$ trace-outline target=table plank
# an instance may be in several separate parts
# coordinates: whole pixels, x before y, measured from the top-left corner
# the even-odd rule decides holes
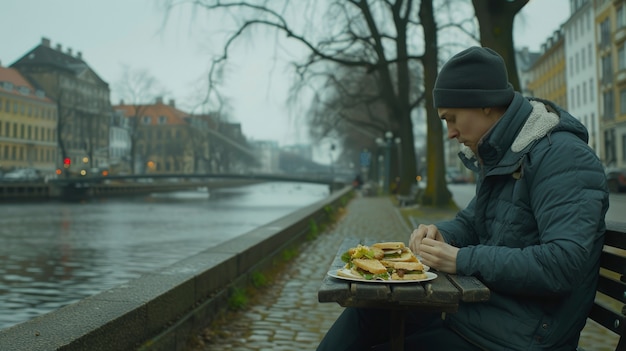
[[[452,284],[456,286],[461,293],[461,300],[465,302],[478,302],[485,301],[489,300],[490,296],[490,292],[489,288],[484,285],[480,280],[473,276],[448,275],[448,279],[450,280]]]
[[[350,283],[346,281],[342,281],[331,277],[327,275],[322,281],[322,283],[318,291],[318,300],[320,303],[329,302],[335,302],[341,305],[340,301],[345,301],[349,299],[351,295],[350,288]]]
[[[350,289],[351,287],[351,292],[354,298],[365,301],[371,300],[378,301],[385,301],[390,299],[391,290],[388,284],[374,283],[352,283]]]

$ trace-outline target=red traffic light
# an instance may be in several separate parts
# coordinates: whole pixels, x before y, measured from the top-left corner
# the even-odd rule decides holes
[[[63,160],[64,169],[65,168],[69,168],[71,164],[71,159],[69,157],[65,157]]]

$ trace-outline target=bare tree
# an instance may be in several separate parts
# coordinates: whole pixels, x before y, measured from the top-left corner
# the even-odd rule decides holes
[[[222,53],[213,60],[209,75],[210,87],[215,88],[219,82],[217,73],[229,56],[232,45],[245,34],[253,33],[253,27],[274,30],[303,45],[309,54],[305,60],[294,63],[295,71],[306,85],[319,92],[327,84],[315,85],[313,79],[323,77],[326,84],[333,75],[327,73],[342,67],[362,75],[369,75],[380,103],[380,128],[386,128],[402,140],[401,151],[403,164],[399,192],[407,195],[416,177],[416,160],[412,113],[418,107],[425,108],[427,117],[427,167],[428,183],[422,198],[423,203],[436,206],[447,206],[452,199],[446,185],[443,149],[443,126],[433,107],[431,93],[438,72],[438,30],[455,26],[458,32],[472,39],[473,32],[464,25],[473,22],[470,15],[465,18],[451,17],[439,27],[435,15],[440,10],[433,7],[433,0],[416,1],[412,0],[335,0],[327,2],[311,1],[250,1],[198,0],[180,1],[168,0],[169,9],[184,3],[191,3],[223,18],[229,18],[235,26],[227,36]],[[373,123],[375,119],[348,113],[343,108],[341,113],[331,114],[326,127],[339,126],[340,122],[361,123]],[[423,75],[423,85],[411,73],[420,67]],[[442,0],[435,3],[448,9],[453,8],[450,0]],[[318,131],[322,134],[334,132],[330,128]],[[302,13],[308,14],[304,19]]]
[[[166,95],[165,89],[161,87],[156,79],[145,69],[132,69],[128,66],[123,66],[122,78],[117,82],[116,87],[117,93],[121,98],[120,105],[129,105],[131,113],[129,117],[130,155],[130,169],[133,174],[137,173],[136,165],[137,157],[146,152],[138,149],[139,140],[141,135],[141,118],[157,97]]]

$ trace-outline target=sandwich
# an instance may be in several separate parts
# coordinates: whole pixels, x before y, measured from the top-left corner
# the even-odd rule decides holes
[[[378,259],[367,259],[357,258],[359,259],[354,259],[350,262],[346,264],[345,268],[337,272],[338,275],[351,278],[371,280],[374,279],[385,280],[389,280],[390,276],[387,268]]]
[[[371,245],[373,248],[377,248],[383,250],[383,258],[380,260],[403,262],[417,262],[418,260],[416,256],[412,252],[403,242],[382,242]]]
[[[428,278],[425,272],[425,268],[421,262],[395,262],[391,261],[393,269],[391,276],[391,279],[396,280],[416,280]]]
[[[351,248],[346,251],[342,256],[342,261],[348,263],[353,260],[363,258],[371,259],[375,259],[379,260],[384,258],[384,252],[382,249],[375,247],[370,247],[359,244],[357,247]]]

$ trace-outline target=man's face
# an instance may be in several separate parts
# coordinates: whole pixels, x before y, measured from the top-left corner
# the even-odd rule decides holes
[[[479,142],[482,137],[497,121],[500,116],[494,112],[491,108],[439,108],[438,113],[439,117],[446,122],[447,126],[449,139],[454,139],[468,147],[477,155],[477,147]]]

